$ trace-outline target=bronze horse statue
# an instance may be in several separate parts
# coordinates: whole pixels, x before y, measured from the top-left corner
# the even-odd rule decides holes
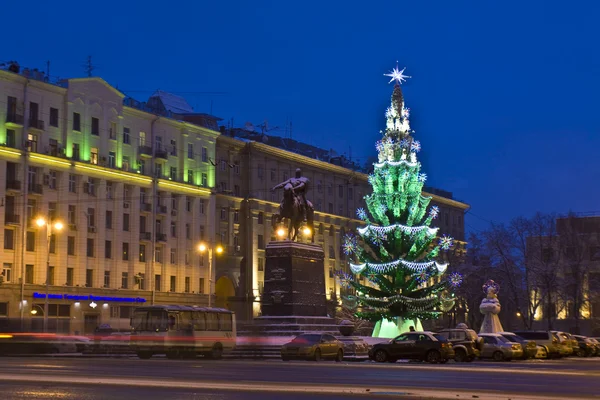
[[[277,225],[281,223],[284,218],[288,220],[288,240],[297,240],[299,230],[304,222],[301,203],[295,193],[291,184],[286,184],[284,188],[284,199],[279,208],[279,214],[274,214],[272,220],[272,228],[276,229]],[[314,238],[315,234],[314,227],[314,208],[311,202],[307,200],[306,208],[305,212],[306,216],[306,226],[311,230],[310,237],[311,243],[314,243]]]

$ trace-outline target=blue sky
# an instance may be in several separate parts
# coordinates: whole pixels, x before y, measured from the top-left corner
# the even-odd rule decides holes
[[[163,3],[128,1],[81,2],[77,1],[13,3],[3,9],[15,17],[3,18],[4,37],[0,61],[17,60],[24,66],[43,68],[50,59],[52,76],[83,77],[83,63],[92,54],[96,74],[141,101],[157,88],[183,94],[199,112],[211,112],[240,126],[247,122],[281,127],[270,133],[283,135],[286,120],[293,122],[293,138],[348,154],[362,161],[375,154],[374,144],[384,126],[384,114],[393,87],[383,75],[395,66],[396,59],[411,77],[403,86],[407,106],[411,109],[411,124],[423,146],[421,157],[429,184],[449,191],[472,207],[466,220],[468,229],[483,229],[489,220],[500,221],[536,212],[599,211],[600,141],[598,117],[600,85],[600,23],[600,2],[592,1],[385,1],[186,1]]]

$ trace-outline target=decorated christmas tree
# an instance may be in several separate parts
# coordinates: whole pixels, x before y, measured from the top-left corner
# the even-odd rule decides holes
[[[356,307],[356,316],[376,323],[373,337],[394,337],[414,326],[416,330],[422,329],[421,320],[437,318],[442,312],[450,310],[454,304],[451,287],[460,284],[461,276],[455,273],[444,279],[448,264],[439,262],[440,250],[448,250],[453,244],[453,239],[447,236],[438,237],[438,228],[429,227],[440,211],[435,205],[428,210],[431,198],[421,195],[426,175],[420,172],[421,166],[417,159],[417,154],[421,149],[421,144],[411,136],[415,133],[409,127],[409,109],[405,107],[402,91],[400,85],[408,77],[396,67],[389,75],[395,83],[390,106],[386,112],[386,129],[381,140],[377,142],[378,162],[374,164],[374,171],[368,178],[374,191],[365,197],[367,209],[357,209],[357,216],[367,224],[345,238],[344,250],[351,258],[350,269],[354,275],[339,274],[341,285],[352,289],[353,295],[344,298],[344,304]]]

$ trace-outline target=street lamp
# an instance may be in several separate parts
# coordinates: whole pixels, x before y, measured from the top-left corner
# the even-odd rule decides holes
[[[58,231],[62,230],[64,226],[62,222],[58,221],[53,223],[51,221],[47,220],[42,217],[40,217],[35,221],[37,226],[41,228],[46,226],[47,239],[46,276],[46,286],[45,293],[43,329],[44,333],[47,333],[48,329],[48,312],[49,302],[48,304],[49,296],[49,280],[50,276],[49,271],[50,265],[50,244],[52,232],[52,227]]]
[[[208,251],[209,259],[209,292],[208,307],[212,307],[212,269],[214,261],[212,255],[212,248],[209,248],[205,243],[201,242],[198,247],[199,252],[202,254],[206,251]],[[222,245],[216,245],[214,249],[217,254],[219,255],[223,253],[224,249]]]

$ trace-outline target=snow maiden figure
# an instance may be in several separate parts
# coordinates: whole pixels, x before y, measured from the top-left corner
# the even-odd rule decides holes
[[[488,280],[483,286],[483,290],[487,295],[487,297],[483,299],[480,305],[480,312],[485,315],[480,331],[480,333],[492,333],[503,332],[503,328],[499,319],[498,315],[501,309],[500,303],[497,297],[500,287],[497,283],[492,280]]]

